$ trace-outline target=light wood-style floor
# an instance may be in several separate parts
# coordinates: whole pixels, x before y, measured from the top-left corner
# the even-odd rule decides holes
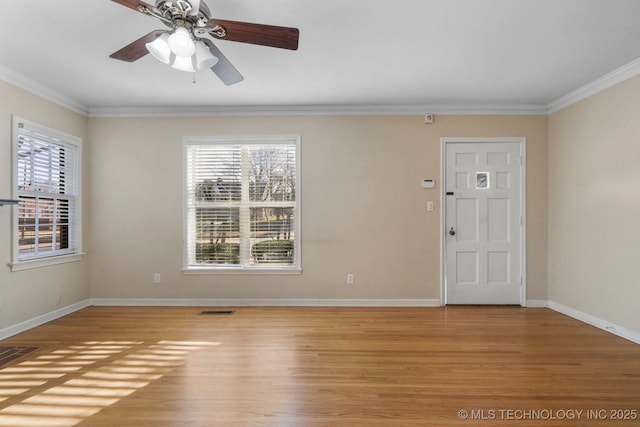
[[[378,308],[238,308],[232,316],[201,316],[201,308],[178,308],[91,307],[0,342],[0,346],[39,347],[35,351],[0,368],[0,426],[273,426],[277,427],[346,426],[639,426],[640,418],[640,346],[546,309],[526,309],[515,307]]]

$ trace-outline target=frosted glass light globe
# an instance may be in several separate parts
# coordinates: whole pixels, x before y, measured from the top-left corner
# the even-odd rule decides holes
[[[168,43],[171,50],[176,56],[188,57],[193,55],[195,51],[195,45],[188,30],[183,27],[179,27],[168,37]]]

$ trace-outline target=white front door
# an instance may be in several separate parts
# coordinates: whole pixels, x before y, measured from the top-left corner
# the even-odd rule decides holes
[[[524,304],[523,261],[523,165],[524,139],[480,139],[473,141],[465,139],[445,139],[443,141],[445,155],[443,188],[444,194],[444,279],[447,304]]]

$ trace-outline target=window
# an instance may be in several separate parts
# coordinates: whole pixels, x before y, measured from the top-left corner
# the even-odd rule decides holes
[[[13,120],[14,138],[13,168],[14,174],[14,196],[19,202],[13,214],[14,238],[12,270],[18,270],[80,259],[80,178],[81,139],[14,116]]]
[[[185,268],[187,272],[222,271],[263,272],[267,271],[300,272],[299,169],[299,137],[290,137],[233,138],[220,138],[184,139],[185,176]]]

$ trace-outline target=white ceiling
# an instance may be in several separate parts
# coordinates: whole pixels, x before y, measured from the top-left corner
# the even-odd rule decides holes
[[[301,31],[298,52],[220,40],[215,43],[245,78],[243,82],[227,87],[210,71],[199,71],[194,85],[191,74],[171,69],[148,55],[132,64],[108,58],[110,54],[154,29],[166,29],[157,19],[143,15],[110,0],[19,0],[4,5],[0,20],[0,77],[8,75],[69,99],[87,111],[157,108],[249,108],[262,107],[319,108],[327,106],[389,108],[418,106],[544,106],[568,93],[640,57],[640,0],[353,0],[205,0],[216,18],[294,27]]]

